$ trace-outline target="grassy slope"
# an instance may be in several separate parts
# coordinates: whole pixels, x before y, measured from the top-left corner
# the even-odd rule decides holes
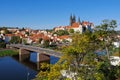
[[[18,51],[14,50],[1,50],[0,52],[0,56],[11,56],[19,54],[18,53]]]

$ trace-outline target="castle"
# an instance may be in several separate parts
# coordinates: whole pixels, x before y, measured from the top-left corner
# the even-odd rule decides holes
[[[72,16],[71,14],[70,19],[70,24],[67,26],[62,26],[56,27],[55,26],[54,31],[62,30],[66,30],[70,31],[68,30],[73,29],[75,33],[76,32],[80,32],[81,34],[87,30],[90,30],[88,31],[93,32],[94,24],[90,22],[87,21],[83,21],[81,22],[79,17],[77,22],[76,20],[76,16],[74,15]]]

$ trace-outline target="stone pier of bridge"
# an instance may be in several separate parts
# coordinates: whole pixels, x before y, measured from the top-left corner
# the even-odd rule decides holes
[[[26,59],[26,58],[30,58],[30,51],[25,49],[20,48],[19,51],[19,57],[20,61],[22,61]],[[42,62],[47,61],[51,58],[50,57],[49,55],[46,55],[41,52],[37,52],[37,59],[36,57],[37,61],[35,62]]]
[[[29,59],[30,57],[30,51],[20,48],[19,49],[19,61],[24,61],[25,59]]]
[[[37,52],[36,60],[37,59],[36,61],[37,65],[37,70],[40,70],[40,63],[45,62],[49,63],[50,59],[50,56],[48,55],[46,55],[41,52]],[[19,48],[19,61],[23,61],[27,59],[30,59],[30,51],[25,49]]]

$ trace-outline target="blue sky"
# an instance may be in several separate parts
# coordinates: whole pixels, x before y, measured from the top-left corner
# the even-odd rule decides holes
[[[69,25],[69,18],[71,14],[75,14],[77,19],[79,16],[81,20],[93,22],[96,25],[100,24],[103,19],[113,19],[117,20],[117,21],[120,26],[120,0],[0,0],[0,26],[5,26],[18,27],[22,28],[23,27],[29,27],[33,29],[52,29],[53,27],[60,26]],[[118,29],[120,29],[119,27]]]

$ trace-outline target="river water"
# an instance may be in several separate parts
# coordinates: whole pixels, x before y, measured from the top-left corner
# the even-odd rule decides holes
[[[17,56],[13,57],[5,56],[7,57],[0,57],[0,80],[33,80],[31,79],[35,78],[36,74],[39,72],[36,68],[36,56],[37,56],[35,52],[31,52],[30,57],[30,59],[22,62],[20,62]],[[52,56],[50,56],[50,64],[55,64],[58,60],[59,59]]]

